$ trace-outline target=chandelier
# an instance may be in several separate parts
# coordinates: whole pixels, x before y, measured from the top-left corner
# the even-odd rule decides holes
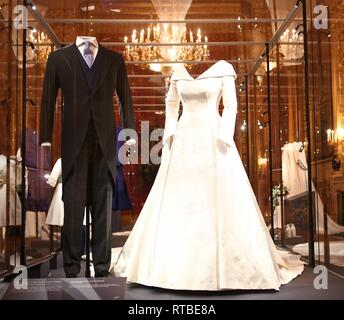
[[[283,63],[286,65],[292,65],[301,64],[301,61],[297,61],[301,59],[302,59],[304,55],[303,42],[303,31],[299,31],[300,26],[291,31],[288,29],[284,32],[280,38],[280,40],[283,44],[280,45],[280,52],[283,54],[284,58],[291,61]]]
[[[278,67],[278,61],[284,59],[284,55],[279,51],[278,51],[276,47],[272,49],[269,54],[269,71],[271,72]],[[267,64],[266,57],[264,56],[259,57],[262,59],[264,59],[259,70],[260,71],[259,74],[260,76],[267,72],[268,67]],[[258,81],[262,79],[261,76],[258,80]]]
[[[36,29],[35,28],[31,28],[28,37],[27,41],[28,41],[32,52],[31,53],[30,55],[33,62],[45,62],[48,58],[48,56],[52,50],[52,43],[49,39],[49,38],[45,32],[40,32]]]
[[[159,24],[155,25],[151,25],[146,29],[141,29],[140,34],[134,29],[131,35],[131,44],[127,36],[124,37],[125,48],[124,53],[126,60],[140,62],[143,68],[148,68],[157,72],[163,72],[167,69],[171,69],[171,63],[179,61],[189,62],[194,61],[203,61],[209,58],[208,40],[207,36],[202,35],[201,29],[198,29],[196,35],[191,30],[187,31],[186,27],[179,24],[164,23],[161,28]],[[185,63],[186,67],[190,68],[189,64]],[[179,44],[178,46],[173,44]],[[143,62],[148,61],[148,63]]]
[[[338,128],[335,130],[328,129],[326,132],[327,134],[327,141],[329,145],[333,146],[333,151],[332,168],[336,171],[340,170],[342,167],[342,171],[344,170],[344,166],[342,165],[344,162],[344,129],[342,128]]]
[[[340,128],[336,129],[338,130],[333,130],[329,129],[325,132],[327,132],[327,140],[329,144],[341,143],[344,142],[344,129]]]

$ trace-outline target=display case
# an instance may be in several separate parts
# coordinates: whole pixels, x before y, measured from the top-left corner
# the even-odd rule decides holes
[[[326,7],[321,7],[324,17],[329,17],[328,26],[324,28],[324,21],[319,22],[319,17],[312,15],[316,10],[317,2],[309,1],[306,8],[301,3],[291,8],[287,16],[263,51],[258,61],[249,73],[247,85],[249,89],[248,109],[249,115],[250,178],[261,208],[276,244],[300,254],[311,264],[323,264],[342,273],[343,259],[339,251],[343,248],[342,193],[341,114],[338,110],[340,96],[338,68],[341,64],[339,56],[341,45],[340,37],[332,32],[340,27],[341,21],[331,15],[343,9],[336,2],[328,1]],[[305,24],[307,11],[307,24]]]
[[[61,156],[61,141],[60,137],[63,97],[59,94],[55,108],[52,147],[41,147],[38,140],[40,109],[44,71],[49,53],[73,42],[78,35],[96,36],[100,44],[124,55],[134,103],[138,143],[130,155],[139,160],[127,163],[122,169],[133,208],[113,212],[113,244],[121,246],[136,220],[152,187],[160,163],[151,158],[150,150],[161,148],[161,136],[165,121],[165,98],[173,68],[176,63],[183,63],[192,77],[196,78],[220,59],[232,64],[238,76],[236,81],[238,102],[235,136],[235,141],[265,221],[276,244],[300,254],[311,265],[321,262],[343,274],[344,220],[344,142],[343,33],[344,25],[342,19],[344,7],[338,0],[327,0],[328,28],[315,28],[314,7],[325,4],[315,1],[224,1],[173,1],[167,4],[159,0],[113,1],[51,1],[47,0],[23,1],[7,0],[1,4],[0,23],[1,33],[0,70],[0,152],[1,156],[0,183],[1,204],[0,225],[0,276],[11,273],[17,264],[30,266],[50,259],[61,249],[61,224],[47,225],[48,212],[58,185],[48,185],[49,177],[55,164]],[[26,28],[16,25],[17,19],[27,12]],[[120,124],[118,101],[114,95],[115,121]]]

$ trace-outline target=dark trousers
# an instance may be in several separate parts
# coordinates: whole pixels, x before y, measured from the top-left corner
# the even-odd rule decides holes
[[[92,256],[95,273],[99,275],[108,271],[110,266],[111,258],[111,221],[113,189],[113,180],[97,139],[95,127],[91,119],[86,137],[80,152],[75,162],[72,173],[64,184],[64,224],[62,232],[62,244],[64,263],[64,268],[66,275],[77,274],[80,272],[80,262],[83,249],[83,222],[85,211],[87,198],[91,207],[92,229]]]
[[[113,210],[112,213],[112,232],[120,232],[121,230],[121,211],[119,210]]]

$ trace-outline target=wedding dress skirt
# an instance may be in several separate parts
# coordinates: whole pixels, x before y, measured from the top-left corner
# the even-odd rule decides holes
[[[52,225],[63,226],[64,218],[64,205],[62,199],[62,170],[61,157],[56,162],[49,176],[47,183],[52,187],[56,187],[47,215],[46,224]]]
[[[112,271],[116,276],[126,276],[128,281],[161,288],[196,290],[247,289],[277,289],[298,275],[303,271],[303,263],[299,261],[299,256],[277,251],[268,232],[233,139],[236,111],[235,73],[233,67],[225,61],[219,61],[199,77],[194,80],[183,66],[175,67],[166,101],[166,120],[162,161],[156,179],[144,206],[128,239],[120,253]],[[221,96],[223,96],[224,110],[221,117],[218,112],[218,107]],[[178,122],[179,99],[183,102],[183,114]]]

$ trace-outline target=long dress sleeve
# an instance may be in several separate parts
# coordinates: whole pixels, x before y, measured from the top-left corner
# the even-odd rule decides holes
[[[177,82],[172,80],[166,97],[165,104],[166,107],[165,112],[165,125],[163,139],[163,145],[169,144],[168,143],[170,138],[175,135],[178,119],[179,109],[180,103],[180,99],[179,95],[177,91],[176,83]]]
[[[123,127],[123,129],[131,128],[129,129],[135,129],[135,125],[134,112],[132,97],[128,77],[124,60],[122,55],[121,55],[118,69],[117,74],[117,78],[116,93],[118,98],[121,118]]]
[[[220,122],[220,126],[218,134],[218,139],[224,142],[228,146],[234,146],[234,133],[236,120],[237,106],[237,100],[235,82],[235,75],[223,76],[223,103],[224,107],[221,118]]]
[[[52,53],[48,56],[43,84],[43,88],[41,104],[40,123],[40,144],[48,142],[50,143],[52,139],[53,124],[54,116],[54,109],[56,102],[57,94],[60,87],[56,71],[54,60]]]

